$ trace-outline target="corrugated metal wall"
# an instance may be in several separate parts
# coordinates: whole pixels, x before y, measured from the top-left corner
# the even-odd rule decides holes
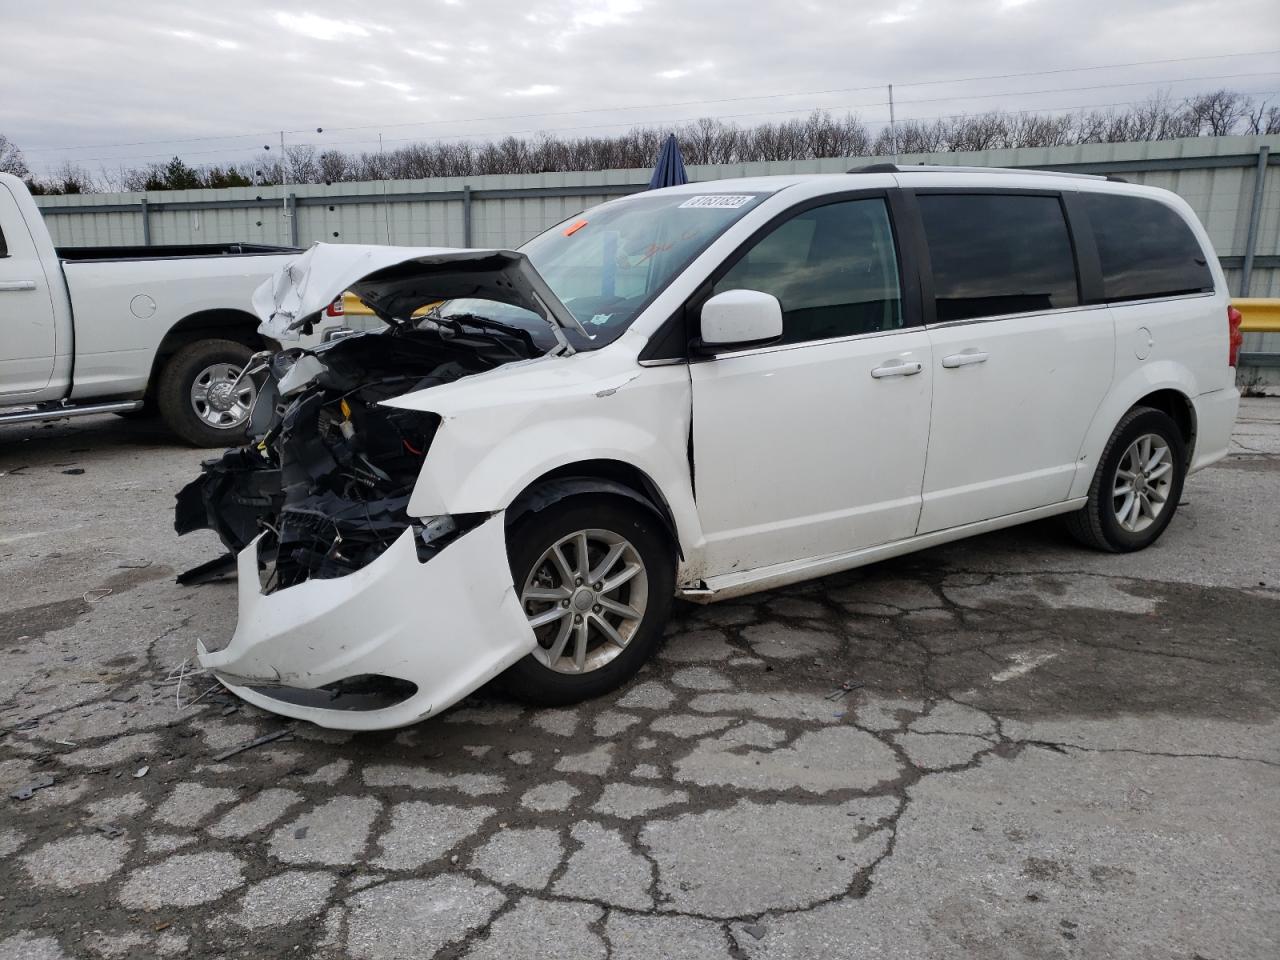
[[[208,243],[235,241],[307,245],[316,241],[455,246],[512,247],[585,208],[647,184],[648,169],[575,172],[293,186],[47,197],[38,198],[56,244],[63,246]],[[1170,189],[1185,198],[1199,215],[1224,263],[1232,292],[1240,295],[1240,259],[1245,255],[1260,149],[1269,148],[1249,294],[1280,298],[1280,136],[1250,136],[901,156],[900,163],[1054,168],[1118,174],[1131,181]],[[792,173],[835,173],[888,158],[837,158],[818,160],[696,166],[687,167],[691,181]],[[1245,350],[1280,352],[1280,335],[1248,335]],[[297,197],[292,216],[286,216],[285,197]]]

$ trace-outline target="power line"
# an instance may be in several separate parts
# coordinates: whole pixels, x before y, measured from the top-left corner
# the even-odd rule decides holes
[[[640,105],[622,105],[564,111],[401,122],[392,124],[370,124],[327,128],[332,131],[383,130],[405,127],[543,118],[640,109],[662,109],[673,107],[847,93],[883,89],[884,83],[864,86],[734,97],[681,101]],[[912,87],[1056,75],[1101,70],[1246,57],[1259,57],[1280,54],[1280,50],[1261,51],[1160,59],[1016,73],[918,81],[896,84],[901,87]],[[278,130],[238,134],[72,146],[23,148],[25,153],[56,152],[165,144],[175,144],[264,137],[278,133]],[[288,134],[308,133],[315,128],[284,130]],[[1135,85],[1148,81],[1134,81]]]

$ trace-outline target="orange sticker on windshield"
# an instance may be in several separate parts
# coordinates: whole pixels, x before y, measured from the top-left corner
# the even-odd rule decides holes
[[[563,235],[567,237],[571,236],[578,231],[588,225],[588,221],[585,219],[581,219],[576,221],[563,231]]]

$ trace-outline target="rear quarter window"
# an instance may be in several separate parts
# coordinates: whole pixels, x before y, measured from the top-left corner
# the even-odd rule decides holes
[[[1205,252],[1188,224],[1175,209],[1150,198],[1084,192],[1080,194],[1080,200],[1089,217],[1100,259],[1104,300],[1114,302],[1211,292],[1215,286]]]
[[[7,257],[8,255],[7,243],[4,236],[3,229],[0,229],[0,257]]]

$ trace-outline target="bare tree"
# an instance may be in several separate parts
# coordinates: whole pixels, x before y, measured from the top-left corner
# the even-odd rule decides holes
[[[92,174],[71,161],[64,161],[49,175],[40,182],[43,192],[53,194],[83,194],[99,192],[101,188]]]
[[[414,143],[393,150],[354,154],[302,144],[286,147],[283,155],[265,148],[251,164],[226,167],[182,167],[177,177],[173,162],[104,173],[97,179],[70,164],[34,185],[49,192],[87,191],[99,184],[120,190],[173,189],[196,183],[209,187],[281,183],[283,171],[291,183],[308,183],[637,168],[653,165],[667,135],[675,133],[687,164],[721,164],[892,154],[894,144],[885,125],[873,134],[856,114],[837,117],[822,109],[808,115],[744,128],[710,116],[672,127],[636,127],[618,135],[573,137],[547,131],[528,138],[509,136],[484,143],[468,139]],[[1223,89],[1179,100],[1165,90],[1129,107],[1055,114],[995,110],[968,116],[901,120],[897,125],[897,148],[901,155],[1225,135],[1236,132],[1267,134],[1280,133],[1280,106]],[[0,169],[15,165],[26,171],[21,154],[11,142],[0,136]]]
[[[1236,92],[1221,89],[1213,92],[1192,97],[1188,102],[1188,108],[1192,115],[1199,121],[1200,129],[1205,133],[1212,136],[1223,136],[1232,133],[1237,124],[1248,115],[1251,104],[1244,96]]]
[[[25,178],[30,176],[30,172],[25,162],[22,152],[19,147],[4,135],[0,133],[0,172],[12,174],[19,177]]]
[[[313,145],[303,144],[301,145],[288,145],[285,149],[284,160],[289,182],[297,184],[314,183],[318,182],[322,179],[317,149]]]

